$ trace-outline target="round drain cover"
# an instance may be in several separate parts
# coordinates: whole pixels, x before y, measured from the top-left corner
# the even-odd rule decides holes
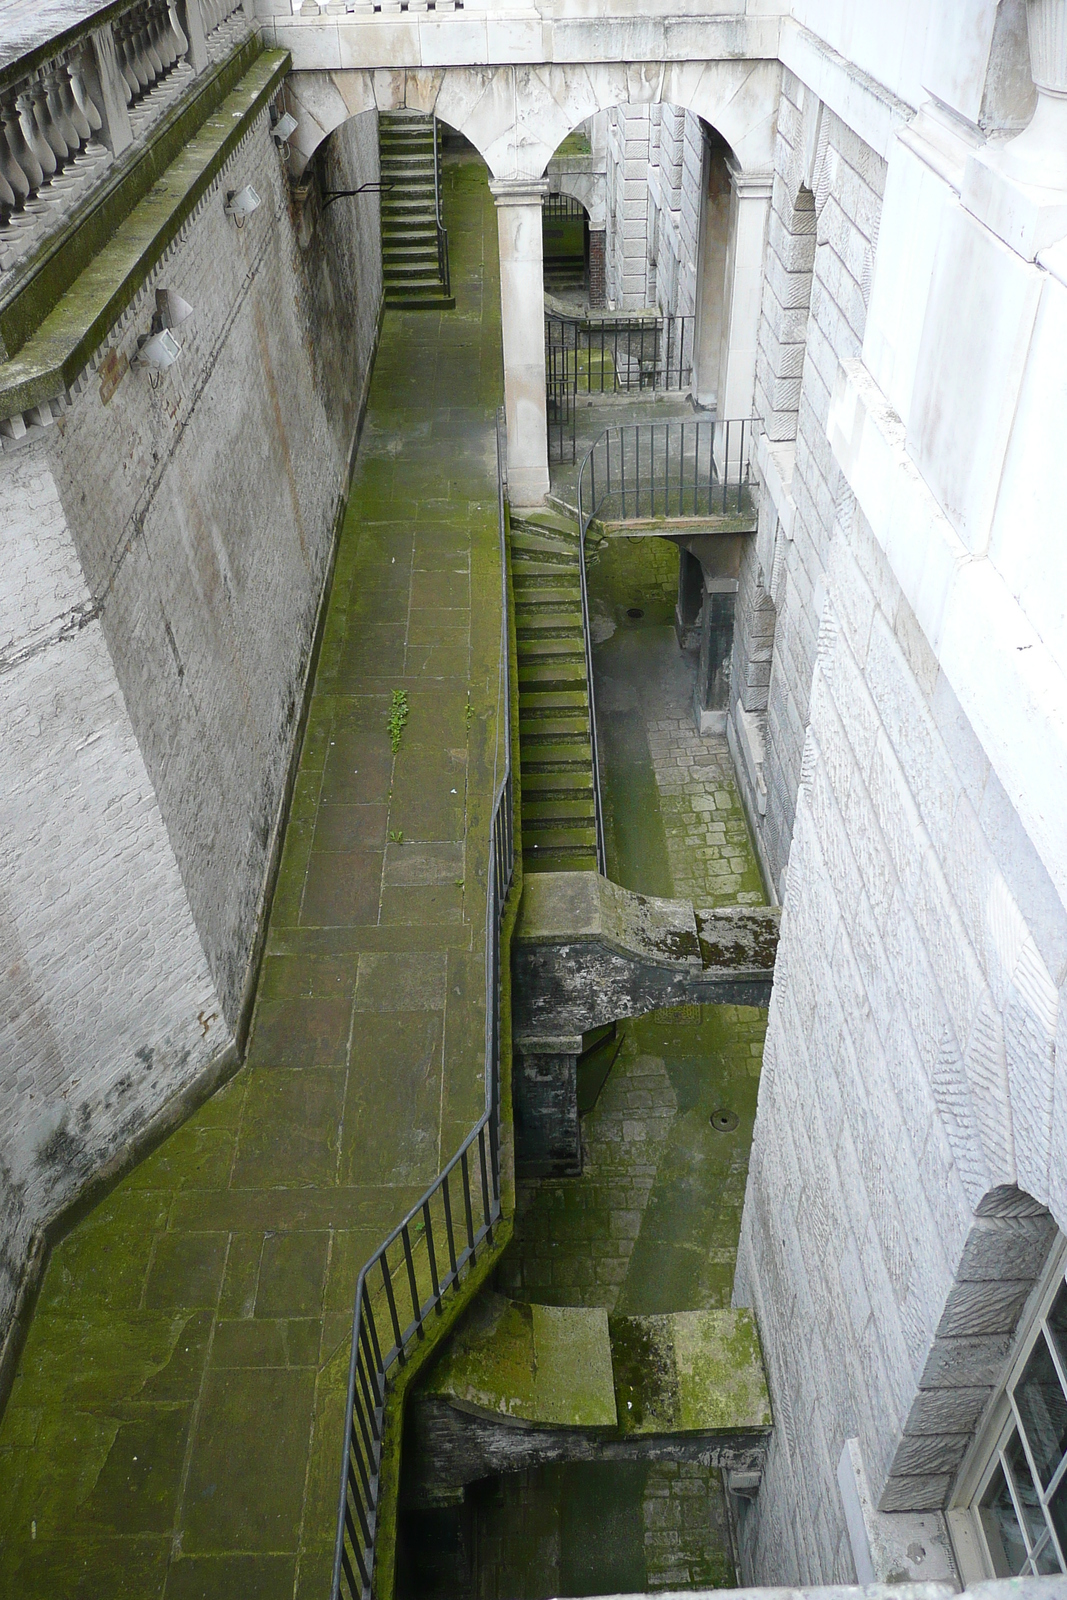
[[[719,1108],[712,1112],[710,1119],[711,1124],[716,1130],[724,1133],[734,1131],[739,1126],[739,1118],[736,1112],[728,1108]]]
[[[643,618],[644,612],[642,608],[636,607],[630,607],[627,611],[628,618],[632,620],[637,620]]]

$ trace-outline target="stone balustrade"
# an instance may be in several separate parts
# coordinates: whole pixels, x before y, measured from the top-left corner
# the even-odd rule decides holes
[[[228,54],[253,25],[240,0],[136,0],[134,4],[109,21],[64,43],[51,59],[40,60],[40,49],[30,55],[31,64],[20,74],[18,60],[0,73],[0,291],[4,276],[31,258],[43,241],[69,219],[128,147],[143,138],[200,74]]]

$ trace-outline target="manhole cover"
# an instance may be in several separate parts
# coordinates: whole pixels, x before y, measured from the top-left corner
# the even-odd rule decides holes
[[[716,1130],[724,1133],[733,1131],[739,1126],[739,1118],[736,1112],[728,1108],[719,1108],[712,1112],[710,1119],[711,1124]]]
[[[644,612],[642,608],[636,607],[630,607],[627,611],[628,618],[632,620],[638,620],[644,617]]]

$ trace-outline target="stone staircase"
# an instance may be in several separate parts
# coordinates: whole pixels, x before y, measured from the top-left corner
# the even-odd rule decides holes
[[[571,520],[547,511],[528,518],[511,518],[511,548],[518,656],[523,858],[526,871],[595,870],[597,863],[589,698],[581,612],[578,529]]]
[[[449,292],[441,272],[438,253],[433,116],[400,112],[379,114],[379,140],[381,177],[384,187],[381,196],[381,226],[385,301],[387,308],[440,310],[453,308],[456,300]]]

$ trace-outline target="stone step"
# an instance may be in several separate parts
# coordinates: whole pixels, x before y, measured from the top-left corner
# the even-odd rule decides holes
[[[513,533],[511,540],[513,556],[518,555],[528,558],[532,556],[543,556],[552,561],[570,565],[577,566],[579,559],[577,546],[572,547],[561,541],[548,536],[540,537],[524,532],[520,534]]]
[[[526,717],[558,713],[564,716],[577,715],[586,712],[588,707],[588,697],[583,679],[582,688],[570,690],[551,689],[543,690],[535,688],[524,689],[520,697],[521,716]]]
[[[563,827],[548,827],[535,829],[536,838],[531,838],[528,844],[524,843],[524,858],[529,847],[542,851],[552,849],[576,854],[591,850],[595,855],[596,839],[595,826],[591,826],[569,828]]]
[[[569,852],[549,850],[535,847],[523,850],[524,871],[531,874],[565,871],[597,871],[597,862],[595,849],[580,848]]]
[[[438,265],[435,259],[432,263],[421,264],[415,263],[399,266],[383,265],[383,278],[387,284],[410,283],[413,287],[427,282],[440,282]]]
[[[515,562],[512,569],[512,575],[517,617],[544,615],[548,609],[557,610],[562,606],[575,608],[579,625],[581,617],[581,597],[579,576],[576,570],[554,567],[543,569],[532,568],[529,563]],[[526,612],[527,605],[539,607],[537,611]]]
[[[433,295],[413,292],[400,294],[386,294],[385,301],[387,308],[395,310],[420,311],[454,310],[456,303],[455,296]]]
[[[527,550],[513,545],[512,550],[513,564],[517,569],[520,565],[525,572],[550,572],[562,568],[577,571],[577,563],[573,557],[568,554],[546,550]]]
[[[574,736],[574,742],[569,743],[553,738],[552,733],[542,733],[537,738],[527,737],[527,751],[522,754],[521,766],[524,784],[527,777],[547,776],[567,774],[578,776],[592,771],[590,754],[585,734]]]
[[[585,652],[582,648],[582,627],[543,629],[533,630],[523,627],[517,631],[518,657],[531,659],[538,658],[544,661],[585,661]]]
[[[542,624],[546,626],[574,627],[581,633],[580,591],[576,585],[572,588],[548,590],[542,587],[517,591],[515,597],[516,622],[524,628],[536,628]]]
[[[579,551],[579,540],[576,533],[568,533],[560,528],[537,528],[530,523],[512,521],[512,542],[517,541],[533,549],[571,550],[576,558]]]
[[[576,713],[566,716],[551,712],[543,715],[528,712],[525,707],[520,707],[520,744],[525,740],[529,748],[536,748],[537,744],[554,745],[562,738],[572,735],[579,735],[587,749],[591,732],[588,715]]]
[[[561,801],[544,801],[537,799],[523,799],[522,814],[522,828],[524,836],[535,833],[539,839],[545,832],[557,833],[566,830],[581,836],[576,842],[589,843],[588,835],[595,837],[595,812],[591,794],[587,799],[565,799]]]
[[[593,788],[590,774],[529,774],[523,773],[523,818],[525,823],[527,806],[548,803],[565,803],[577,801],[593,805]]]
[[[586,695],[586,680],[584,656],[572,662],[538,661],[527,663],[519,659],[519,677],[520,693],[524,698],[529,694],[580,692]]]

